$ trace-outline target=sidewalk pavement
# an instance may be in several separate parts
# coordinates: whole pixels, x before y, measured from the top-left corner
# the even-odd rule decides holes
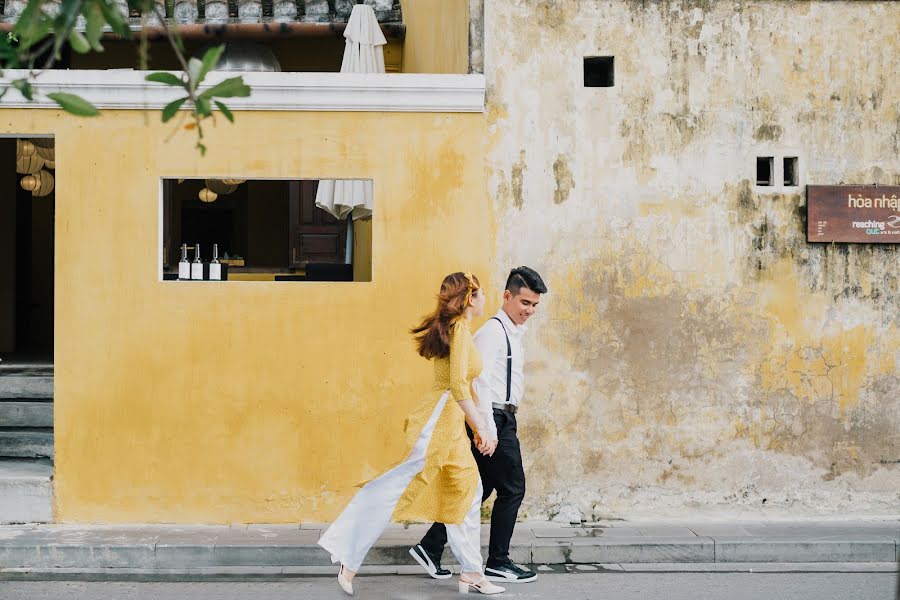
[[[721,522],[690,523],[686,522],[614,521],[569,525],[547,522],[522,522],[517,525],[511,547],[511,558],[518,563],[540,565],[605,565],[609,569],[621,564],[756,563],[900,563],[900,516],[835,521]],[[11,574],[34,571],[70,573],[120,569],[150,573],[229,570],[233,573],[332,573],[328,554],[315,544],[327,524],[277,525],[190,526],[180,525],[31,525],[0,525],[0,579]],[[397,572],[417,569],[407,551],[426,531],[425,525],[390,525],[366,557],[366,564]],[[489,527],[485,524],[482,533],[485,554]],[[449,550],[443,555],[446,564],[454,564]]]

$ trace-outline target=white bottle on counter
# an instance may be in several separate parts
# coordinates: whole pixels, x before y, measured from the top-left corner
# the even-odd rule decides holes
[[[187,258],[187,248],[186,244],[182,244],[182,251],[181,258],[178,264],[178,280],[189,280],[191,275],[190,270],[190,264]]]
[[[218,251],[217,244],[213,244],[213,252],[212,259],[209,265],[209,280],[213,280],[220,281],[222,277],[221,276],[221,264],[218,259]]]
[[[190,275],[192,280],[203,280],[203,265],[200,258],[200,251],[199,242],[195,246],[195,256],[194,260],[191,264]]]

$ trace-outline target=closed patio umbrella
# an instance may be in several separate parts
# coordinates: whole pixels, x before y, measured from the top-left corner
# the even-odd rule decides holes
[[[344,33],[346,40],[341,69],[341,73],[385,73],[383,46],[387,43],[371,5],[356,4],[353,8]],[[353,220],[370,217],[372,213],[372,180],[365,180],[343,179],[345,180],[320,180],[316,196],[316,205],[340,220],[350,216]]]

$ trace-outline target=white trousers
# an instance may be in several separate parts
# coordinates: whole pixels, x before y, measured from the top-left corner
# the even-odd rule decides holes
[[[400,498],[414,477],[424,469],[426,453],[435,425],[449,397],[448,391],[441,398],[405,461],[376,479],[369,482],[355,495],[344,510],[319,539],[318,544],[331,554],[333,563],[339,561],[352,571],[359,571],[366,554],[387,526]],[[480,539],[480,514],[482,487],[480,479],[471,505],[463,523],[446,525],[449,546],[464,572],[482,572],[482,561]]]

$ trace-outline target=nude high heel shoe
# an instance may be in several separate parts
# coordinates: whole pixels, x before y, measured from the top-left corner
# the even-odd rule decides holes
[[[505,588],[496,585],[489,581],[486,576],[482,575],[478,581],[472,582],[460,576],[459,581],[459,592],[465,594],[472,590],[482,594],[489,595],[498,594],[504,592]]]
[[[337,576],[337,580],[340,587],[346,594],[352,596],[354,592],[353,591],[352,582],[344,578],[344,568],[343,563],[340,568],[339,572]]]

